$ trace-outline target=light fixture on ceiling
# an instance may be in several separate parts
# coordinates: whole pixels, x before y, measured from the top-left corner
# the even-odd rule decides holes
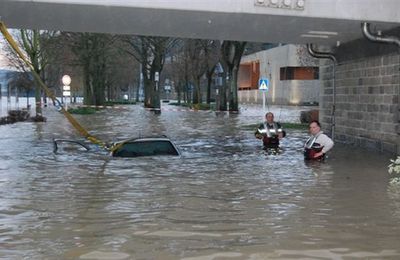
[[[309,33],[308,34],[324,35],[329,35],[334,36],[338,35],[338,32],[326,31],[316,31],[312,30],[307,32]]]
[[[311,30],[304,34],[301,34],[301,37],[314,38],[318,38],[327,39],[333,36],[337,36],[338,34],[338,32],[328,31],[321,31]]]
[[[264,0],[257,0],[258,5],[259,4],[263,4],[264,2]]]
[[[287,7],[290,7],[292,2],[291,0],[283,0],[283,5]]]
[[[324,35],[312,34],[302,34],[299,36],[306,38],[319,38],[328,39],[329,37],[328,35]]]
[[[305,4],[305,0],[298,0],[296,5],[298,9],[299,8],[304,8]]]
[[[269,2],[268,7],[272,7],[276,8],[279,7],[279,1],[277,0],[269,0]]]

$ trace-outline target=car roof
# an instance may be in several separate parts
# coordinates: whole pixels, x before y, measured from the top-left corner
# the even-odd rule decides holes
[[[167,141],[172,142],[168,137],[164,136],[149,136],[145,137],[139,137],[131,138],[124,140],[116,142],[117,143],[135,142],[144,141]]]
[[[164,136],[151,136],[149,137],[143,137],[127,139],[123,141],[115,143],[112,150],[112,155],[116,157],[135,157],[144,156],[167,155],[180,155],[180,151],[170,139]]]

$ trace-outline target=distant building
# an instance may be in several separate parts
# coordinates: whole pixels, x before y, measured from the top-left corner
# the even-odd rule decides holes
[[[0,69],[0,97],[9,96],[34,96],[33,83],[33,76],[29,73],[6,69]]]
[[[268,79],[269,85],[266,94],[268,104],[285,105],[319,104],[320,81],[319,76],[319,61],[311,57],[304,46],[296,45],[284,45],[242,57],[239,73],[238,83],[239,93],[239,103],[262,103],[263,98],[263,94],[259,89],[259,79]]]
[[[14,70],[2,69],[0,69],[0,88],[1,94],[0,96],[4,96],[3,95],[8,92],[7,91],[8,84],[15,76],[18,72]]]

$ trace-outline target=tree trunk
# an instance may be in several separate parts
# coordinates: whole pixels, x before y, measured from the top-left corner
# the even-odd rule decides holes
[[[135,95],[135,101],[138,102],[139,102],[140,89],[141,85],[141,78],[139,75],[138,82]]]
[[[238,89],[237,85],[238,73],[239,69],[238,66],[235,65],[233,68],[231,74],[230,72],[231,78],[229,84],[230,88],[229,110],[232,111],[238,111]]]
[[[207,87],[206,100],[207,104],[210,104],[211,102],[211,93],[212,77],[213,73],[207,73]]]
[[[111,84],[108,84],[106,88],[107,90],[107,100],[109,101],[114,100],[111,88]]]
[[[182,87],[182,86],[180,82],[179,82],[177,86],[177,95],[178,103],[180,106],[181,102]]]
[[[152,104],[152,108],[156,108],[157,109],[161,108],[160,99],[159,82],[160,81],[154,81],[153,84],[153,94],[151,98],[152,100],[151,99]]]
[[[154,88],[151,80],[147,79],[147,77],[145,77],[144,80],[144,107],[147,108],[151,108],[152,106],[152,102],[151,97],[153,94]]]
[[[219,90],[219,110],[222,111],[227,111],[227,100],[226,93],[227,79],[226,81],[227,76],[225,70],[224,71],[222,77],[222,85]]]
[[[194,81],[193,98],[192,103],[195,104],[200,104],[202,101],[201,95],[200,82],[200,78],[196,78]]]
[[[83,72],[84,80],[85,84],[83,90],[84,104],[87,105],[93,105],[93,89],[91,77],[89,71],[88,64],[85,64],[83,68]]]
[[[42,116],[41,98],[41,89],[39,83],[35,81],[35,110],[36,116]]]
[[[224,68],[224,71],[228,72],[230,77],[229,80],[229,111],[238,111],[238,89],[237,84],[238,72],[241,58],[245,48],[246,42],[225,41],[221,47],[222,60],[222,64]]]
[[[26,89],[27,104],[27,108],[29,111],[30,106],[29,101],[29,89]],[[1,83],[0,85],[0,101],[1,99]]]

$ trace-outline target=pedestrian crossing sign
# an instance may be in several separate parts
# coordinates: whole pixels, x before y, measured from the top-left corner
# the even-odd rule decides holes
[[[269,80],[266,78],[260,78],[259,83],[259,90],[264,91],[268,91]]]

